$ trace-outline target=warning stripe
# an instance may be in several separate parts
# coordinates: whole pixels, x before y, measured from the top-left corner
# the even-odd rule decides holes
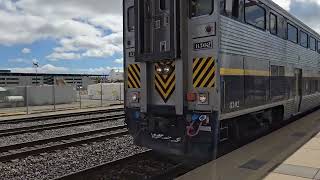
[[[141,74],[140,65],[138,64],[129,64],[128,67],[128,80],[127,85],[128,83],[128,88],[141,88]]]
[[[155,69],[157,69],[159,67],[167,66],[171,66],[172,71],[167,74],[168,75],[158,74],[155,70],[154,82],[156,91],[157,91],[165,103],[167,102],[175,90],[176,81],[175,70],[175,65],[172,63],[174,62],[168,62],[164,63],[156,63],[155,65]]]
[[[193,87],[196,88],[210,88],[214,87],[216,81],[215,76],[216,69],[215,65],[215,61],[213,57],[210,57],[206,58],[194,58],[193,61],[193,76],[192,74],[193,82]]]

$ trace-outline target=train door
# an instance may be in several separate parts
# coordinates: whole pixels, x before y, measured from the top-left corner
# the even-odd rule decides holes
[[[135,36],[136,43],[135,44],[135,61],[140,63],[142,67],[141,82],[142,86],[141,91],[141,110],[143,113],[152,112],[166,112],[170,108],[170,112],[182,115],[183,113],[183,65],[181,57],[180,40],[180,0],[135,0],[136,19]]]
[[[300,112],[301,108],[302,94],[302,69],[300,69],[296,68],[295,71],[295,97],[296,111],[297,113]]]

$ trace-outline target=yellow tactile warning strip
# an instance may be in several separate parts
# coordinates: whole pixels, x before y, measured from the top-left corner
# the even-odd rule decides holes
[[[128,88],[141,88],[141,74],[140,65],[138,64],[129,64],[128,67],[128,81],[127,85],[128,83]]]
[[[167,102],[175,90],[176,81],[175,70],[175,66],[174,62],[170,61],[166,62],[156,63],[155,66],[155,76],[154,78],[155,88],[165,103],[166,102]],[[165,66],[170,66],[171,68],[170,72],[166,74],[160,74],[156,72],[156,69],[160,67],[164,67]]]
[[[253,142],[224,156],[178,178],[176,180],[192,180],[196,179],[207,180],[235,180],[288,180],[301,180],[320,179],[320,173],[315,171],[320,169],[320,114],[320,110],[319,110],[300,119],[276,131]]]
[[[216,63],[213,57],[209,57],[207,58],[194,58],[193,61],[193,87],[196,88],[210,88],[214,87],[215,83],[215,76],[216,68],[215,63]]]

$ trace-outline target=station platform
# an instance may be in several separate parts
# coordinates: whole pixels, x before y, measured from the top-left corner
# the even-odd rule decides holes
[[[74,113],[87,112],[95,111],[100,110],[106,110],[111,109],[122,108],[125,106],[121,105],[111,105],[113,106],[101,107],[92,108],[80,109],[70,109],[66,108],[65,110],[53,111],[44,112],[31,114],[24,114],[20,113],[12,114],[6,113],[8,114],[2,113],[4,114],[0,114],[0,121],[3,120],[7,120],[23,118],[31,118],[45,116],[57,115]]]
[[[276,131],[226,155],[216,160],[202,166],[176,179],[177,180],[261,180],[259,179],[268,180],[320,180],[320,109]]]

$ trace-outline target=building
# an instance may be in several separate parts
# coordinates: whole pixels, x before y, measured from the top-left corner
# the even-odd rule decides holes
[[[65,84],[75,86],[81,86],[86,89],[88,85],[94,84],[97,83],[97,79],[101,79],[102,75],[85,74],[87,75],[79,74],[61,74],[31,73],[16,73],[4,70],[0,70],[0,87],[10,87],[21,86],[52,85],[56,83],[58,79],[61,83],[62,80]],[[102,77],[107,77],[108,79],[108,76],[104,76]]]
[[[114,82],[122,82],[124,79],[124,73],[120,70],[118,70],[112,69],[109,74],[109,81]]]

